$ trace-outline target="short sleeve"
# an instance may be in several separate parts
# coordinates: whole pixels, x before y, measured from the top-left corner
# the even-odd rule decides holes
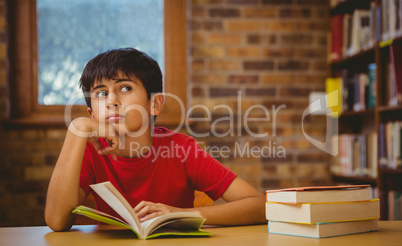
[[[90,192],[90,187],[89,185],[93,184],[95,180],[95,175],[94,175],[92,154],[95,151],[93,146],[89,143],[87,143],[82,164],[80,176],[80,186],[88,196]]]
[[[187,174],[189,178],[189,182],[193,189],[205,192],[211,199],[216,200],[220,198],[237,175],[228,168],[215,159],[208,153],[200,147],[198,143],[192,138],[189,139],[187,147],[188,152],[188,156],[185,161],[185,166]]]

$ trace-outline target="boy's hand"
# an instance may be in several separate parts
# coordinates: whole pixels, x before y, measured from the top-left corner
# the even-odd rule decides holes
[[[117,160],[117,157],[116,152],[119,145],[119,140],[117,136],[112,137],[110,136],[107,136],[103,137],[107,142],[109,146],[105,147],[103,146],[99,140],[99,137],[92,137],[88,138],[88,142],[90,142],[98,152],[101,155],[111,155],[114,160]]]
[[[147,201],[142,201],[134,208],[134,212],[136,213],[140,220],[140,222],[143,222],[150,219],[166,214],[173,212],[177,212],[185,210],[185,209],[166,205],[161,203],[155,203]]]
[[[119,140],[118,135],[113,125],[102,122],[97,121],[90,118],[77,118],[70,124],[69,129],[72,133],[78,136],[85,136],[88,138],[88,142],[90,142],[98,152],[101,155],[112,155],[112,157],[115,161],[117,159],[116,154],[119,144]],[[99,138],[104,138],[109,146],[104,147],[99,140]]]

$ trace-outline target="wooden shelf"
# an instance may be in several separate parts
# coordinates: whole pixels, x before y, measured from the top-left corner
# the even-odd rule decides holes
[[[372,186],[377,186],[377,180],[374,178],[358,176],[346,176],[336,175],[332,175],[332,180],[336,182],[342,183],[359,184],[369,184]]]
[[[379,107],[379,113],[381,120],[382,123],[386,123],[392,121],[402,121],[402,106],[396,106],[392,107],[388,106],[381,106],[383,107]]]
[[[362,63],[367,64],[376,62],[375,61],[375,47],[365,50],[353,55],[331,63],[331,68],[334,70],[338,70],[344,68],[348,68],[358,66]]]
[[[378,107],[379,112],[382,113],[391,112],[402,111],[402,105],[398,106],[382,106]]]
[[[402,180],[402,168],[395,169],[387,168],[380,168],[379,172],[382,174],[388,174],[401,175],[401,182]],[[402,190],[402,187],[401,188]]]
[[[356,117],[370,115],[374,115],[375,110],[372,108],[373,109],[369,109],[360,111],[348,111],[342,112],[342,115],[341,113],[340,118],[351,117]]]
[[[393,44],[402,45],[402,36],[399,36],[391,40],[388,40],[379,42],[379,46],[381,51],[385,51],[384,50],[388,51],[388,47]]]
[[[370,0],[347,0],[339,4],[329,11],[331,16],[339,14],[350,13],[352,13],[354,9],[369,9],[370,5]]]
[[[380,169],[379,173],[380,177],[379,182],[379,186],[384,190],[392,190],[402,192],[402,169]]]

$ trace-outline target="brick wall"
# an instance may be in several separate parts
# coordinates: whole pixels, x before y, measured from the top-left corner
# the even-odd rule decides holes
[[[194,0],[191,3],[190,38],[190,81],[192,97],[190,104],[195,108],[192,112],[193,117],[207,119],[211,113],[211,121],[195,122],[190,129],[197,133],[210,133],[205,137],[196,138],[218,159],[262,191],[268,188],[328,184],[327,156],[312,145],[303,135],[301,125],[302,115],[308,104],[308,94],[313,91],[323,91],[326,72],[326,35],[328,28],[328,8],[327,1],[301,0],[276,1],[270,0]],[[325,119],[318,117],[307,117],[304,121],[304,129],[310,136],[323,141],[325,134]],[[259,118],[259,121],[250,121],[245,125],[244,118]],[[226,137],[219,137],[212,133],[212,129]],[[257,134],[268,134],[264,137],[254,136]],[[204,104],[207,109],[199,107]],[[229,120],[233,115],[234,121]],[[251,154],[253,146],[255,152]]]
[[[191,116],[204,118],[208,117],[207,112],[211,112],[211,120],[194,122],[188,132],[201,134],[210,133],[205,137],[196,137],[202,146],[214,155],[222,162],[262,191],[268,188],[321,184],[328,184],[326,155],[310,144],[303,135],[301,125],[301,116],[308,103],[308,94],[312,91],[323,91],[326,72],[326,33],[328,29],[327,2],[318,0],[192,0],[189,6],[189,49],[190,53],[189,85],[191,93],[190,106],[194,106]],[[0,140],[0,222],[0,226],[44,225],[43,212],[48,181],[62,145],[65,133],[65,129],[25,129],[6,128],[3,123],[6,117],[7,97],[5,10],[5,0],[0,0]],[[325,133],[325,120],[317,117],[307,117],[305,121],[305,130],[311,136],[320,140]],[[244,119],[247,113],[260,121],[248,121],[248,127],[238,121]],[[265,137],[253,137],[257,134],[269,134]],[[264,107],[268,110],[270,118],[268,121]],[[275,113],[272,106],[276,107],[276,120],[272,119]],[[225,137],[218,137],[213,135],[220,134]],[[246,156],[247,146],[250,156]],[[286,107],[277,110],[282,104]],[[243,151],[243,155],[235,150]],[[253,146],[255,151],[251,154]]]

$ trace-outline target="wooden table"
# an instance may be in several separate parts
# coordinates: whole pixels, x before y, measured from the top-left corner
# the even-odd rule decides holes
[[[360,245],[368,246],[373,245],[385,246],[392,245],[402,246],[402,221],[379,221],[379,232],[374,232],[320,239],[315,239],[281,235],[268,234],[267,225],[206,228],[203,229],[212,233],[212,237],[200,238],[163,238],[147,240],[138,240],[131,231],[105,225],[99,226],[92,225],[74,226],[72,230],[67,232],[53,232],[49,228],[44,226],[34,227],[8,227],[0,228],[0,245],[14,246],[15,245],[30,245],[35,246],[50,245],[87,246],[94,245],[98,246],[107,245],[183,245],[250,245],[254,246],[263,245],[268,245],[272,246],[279,245],[293,245],[297,246],[306,245],[318,245],[322,246],[329,245],[339,245],[344,246],[351,245],[355,246]]]

